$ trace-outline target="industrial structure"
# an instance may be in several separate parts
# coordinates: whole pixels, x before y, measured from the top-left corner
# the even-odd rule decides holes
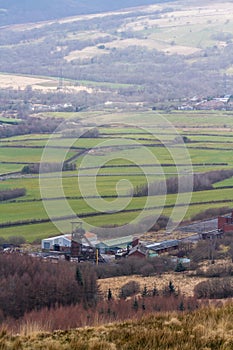
[[[219,216],[218,219],[218,231],[222,233],[233,232],[233,213],[232,211],[229,215],[223,216]]]
[[[82,223],[76,221],[71,223],[72,227],[72,233],[53,237],[42,240],[41,246],[43,251],[55,252],[58,254],[63,254],[67,260],[75,259],[79,262],[84,261],[94,262],[98,264],[98,262],[104,262],[104,260],[96,246],[97,244],[97,235],[93,233],[86,232],[82,227]]]
[[[79,262],[82,261],[88,261],[95,262],[98,264],[100,258],[101,262],[103,259],[99,254],[98,249],[93,245],[92,244],[86,236],[85,231],[82,227],[82,223],[76,221],[71,223],[72,225],[71,246],[70,257],[73,258],[77,258]]]

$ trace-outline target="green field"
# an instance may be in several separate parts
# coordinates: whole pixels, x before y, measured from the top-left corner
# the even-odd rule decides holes
[[[23,166],[20,164],[10,164],[0,163],[0,174],[7,174],[13,172],[17,172],[21,171]]]
[[[20,119],[10,118],[8,118],[0,116],[0,124],[15,124],[15,125],[20,123],[21,121]]]
[[[146,183],[146,174],[149,182],[192,172],[191,160],[194,172],[202,172],[233,168],[233,161],[231,154],[233,147],[233,136],[230,131],[233,126],[232,114],[225,112],[175,112],[166,115],[166,119],[170,121],[177,130],[165,128],[159,114],[150,112],[120,113],[81,112],[78,117],[90,123],[92,119],[100,118],[103,127],[99,127],[99,138],[93,138],[71,139],[62,137],[60,133],[55,136],[51,144],[55,147],[51,153],[49,161],[56,162],[60,160],[60,154],[59,147],[64,148],[70,145],[75,148],[68,152],[67,158],[78,155],[73,161],[77,166],[77,170],[62,173],[62,182],[58,181],[57,173],[45,174],[41,186],[44,198],[49,198],[50,216],[60,218],[70,214],[63,202],[61,188],[64,193],[73,212],[79,215],[93,214],[99,211],[98,215],[85,218],[84,222],[94,226],[113,225],[123,225],[137,219],[139,214],[145,207],[146,197],[118,199],[119,203],[115,202],[118,195],[129,196],[133,187]],[[41,200],[39,180],[37,175],[23,177],[9,177],[0,182],[0,190],[18,188],[26,188],[26,195],[11,202],[0,202],[1,210],[0,223],[5,224],[9,222],[16,223],[11,227],[0,228],[0,236],[6,237],[10,235],[24,235],[28,241],[32,242],[36,239],[58,234],[58,230],[51,222],[26,224],[24,222],[49,218]],[[0,173],[3,174],[21,170],[24,163],[28,164],[40,161],[43,150],[50,136],[37,134],[9,138],[0,140]],[[197,213],[211,207],[232,206],[233,198],[233,188],[217,188],[221,187],[233,187],[233,177],[215,184],[215,190],[198,192],[193,193],[190,206],[184,216],[185,220]],[[154,196],[142,216],[156,215],[162,204],[162,196]],[[170,215],[177,199],[177,194],[166,196],[163,214]],[[97,198],[89,198],[87,203],[81,195],[89,197],[100,195],[105,203],[105,211],[123,209],[119,212],[103,215]],[[178,131],[180,135],[188,137],[189,141],[186,145],[186,151],[174,141]],[[71,232],[70,220],[59,221],[63,232]],[[180,206],[177,211],[183,213],[186,194],[180,194],[179,199]],[[138,125],[139,119],[145,125],[145,129],[131,126]],[[77,154],[85,149],[90,152],[80,156]],[[64,117],[69,118],[70,114],[65,112]],[[147,133],[148,125],[150,129]]]
[[[12,162],[16,164],[19,163],[35,163],[40,162],[41,157],[43,152],[43,148],[38,149],[36,148],[10,148],[8,147],[4,148],[0,147],[0,156],[1,162]],[[59,152],[53,152],[52,157],[47,159],[48,162],[54,162],[59,161]],[[71,157],[75,153],[73,151],[69,151],[68,155],[67,153],[67,158]]]

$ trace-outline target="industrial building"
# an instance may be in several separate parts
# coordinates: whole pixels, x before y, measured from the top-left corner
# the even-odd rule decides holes
[[[118,250],[126,248],[131,245],[134,239],[132,235],[128,236],[111,239],[105,240],[100,241],[97,245],[96,243],[96,248],[99,249],[100,254],[112,253],[116,253]]]
[[[62,251],[66,251],[70,249],[72,244],[72,235],[70,234],[64,234],[66,235],[61,235],[49,238],[43,239],[41,243],[41,246],[42,250],[51,250]],[[98,243],[97,236],[96,234],[88,232],[84,233],[84,238],[82,244],[87,245],[86,239],[88,239],[88,243],[89,241],[92,246],[94,246]]]
[[[233,213],[232,211],[229,215],[223,216],[219,216],[218,219],[218,231],[222,233],[231,232],[233,232]]]

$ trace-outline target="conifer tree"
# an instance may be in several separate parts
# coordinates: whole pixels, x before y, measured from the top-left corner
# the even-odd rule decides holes
[[[108,290],[108,301],[112,300],[112,292],[110,288]]]
[[[83,282],[82,273],[80,269],[79,268],[78,266],[76,269],[76,279],[77,283],[81,286],[83,286]]]

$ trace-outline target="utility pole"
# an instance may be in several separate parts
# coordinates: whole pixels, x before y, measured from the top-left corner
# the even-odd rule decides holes
[[[211,234],[210,236],[209,243],[209,258],[211,262],[211,264],[214,264],[215,260],[214,262],[214,258],[215,254],[214,255],[216,248],[216,236],[215,234]]]
[[[99,252],[97,247],[96,252],[96,264],[98,267],[99,257]]]
[[[64,89],[63,88],[63,72],[61,67],[60,73],[58,85],[57,89],[60,90]]]

